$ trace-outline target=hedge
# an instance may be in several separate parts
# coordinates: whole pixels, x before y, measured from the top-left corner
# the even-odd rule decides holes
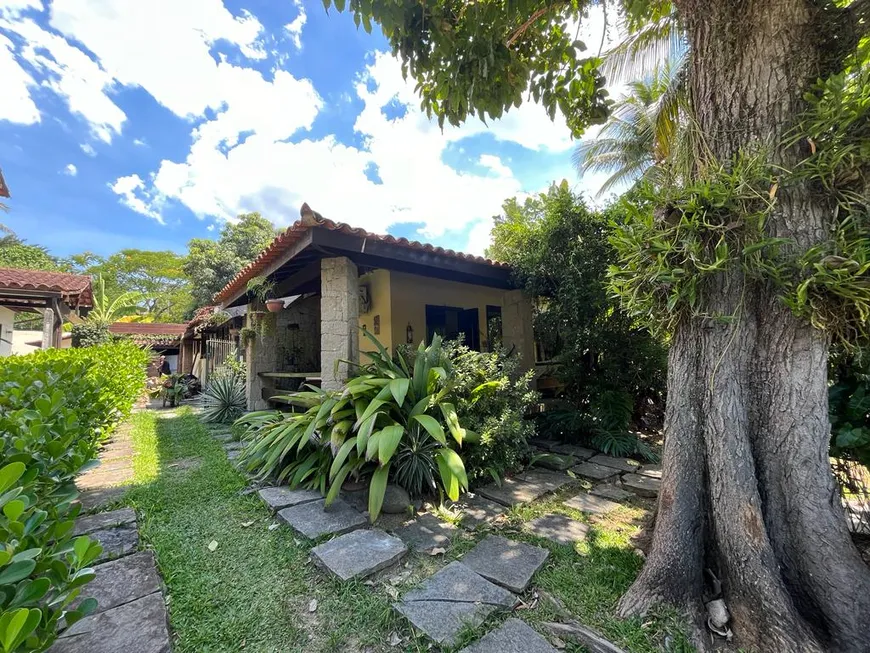
[[[121,342],[91,348],[41,351],[29,355],[0,358],[0,550],[0,652],[43,651],[54,641],[62,627],[67,628],[97,607],[93,598],[74,604],[84,585],[95,576],[89,566],[101,552],[100,545],[86,536],[72,538],[74,520],[80,510],[73,478],[95,459],[100,444],[131,409],[144,390],[147,353],[132,343]]]

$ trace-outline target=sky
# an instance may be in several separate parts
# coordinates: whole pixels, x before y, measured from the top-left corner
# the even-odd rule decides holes
[[[412,79],[403,80],[399,64],[377,26],[370,35],[354,26],[351,15],[325,11],[320,0],[0,0],[0,165],[12,196],[0,221],[29,242],[43,245],[60,257],[87,250],[105,256],[122,248],[169,249],[183,253],[190,238],[217,236],[223,223],[246,211],[258,211],[280,227],[294,223],[303,201],[326,217],[380,233],[389,233],[481,255],[488,244],[491,221],[506,198],[545,190],[551,181],[566,179],[579,191],[595,194],[603,176],[579,179],[570,162],[575,145],[561,116],[551,121],[540,106],[528,102],[488,125],[473,118],[460,127],[441,129],[420,110]],[[604,20],[593,12],[579,32],[593,54],[599,50]]]

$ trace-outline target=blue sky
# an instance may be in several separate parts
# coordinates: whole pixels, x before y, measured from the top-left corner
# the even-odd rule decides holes
[[[404,81],[381,33],[357,30],[349,14],[326,13],[320,1],[264,0],[152,0],[146,3],[127,0],[0,0],[0,75],[5,93],[0,108],[0,164],[12,195],[4,222],[21,236],[62,256],[87,250],[106,255],[124,247],[183,250],[191,237],[214,237],[222,222],[243,211],[258,210],[278,225],[293,223],[303,200],[327,217],[370,229],[419,239],[479,254],[487,244],[490,220],[507,196],[543,190],[550,181],[567,178],[579,189],[595,189],[601,180],[578,180],[569,161],[574,145],[561,118],[553,124],[539,107],[529,103],[488,127],[476,121],[442,131],[421,114],[411,81]]]

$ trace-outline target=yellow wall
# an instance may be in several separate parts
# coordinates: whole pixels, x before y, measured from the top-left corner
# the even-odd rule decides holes
[[[374,334],[374,320],[376,316],[380,316],[380,334],[374,335],[387,349],[391,349],[393,344],[392,333],[391,274],[390,270],[378,269],[360,277],[360,285],[369,285],[371,307],[369,312],[359,316],[359,324],[366,327],[368,331]],[[360,351],[373,351],[377,348],[369,339],[360,333]],[[364,358],[363,362],[369,360]]]
[[[504,306],[504,291],[493,288],[432,278],[397,272],[390,272],[390,285],[392,301],[392,324],[393,344],[404,344],[406,340],[406,332],[409,322],[413,329],[415,347],[426,337],[426,305],[445,306],[467,309],[478,308],[478,325],[481,347],[486,348],[486,305]]]

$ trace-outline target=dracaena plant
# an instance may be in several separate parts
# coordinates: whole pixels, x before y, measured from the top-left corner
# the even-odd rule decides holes
[[[290,485],[317,488],[326,494],[327,505],[334,501],[347,477],[369,474],[369,513],[373,522],[380,513],[387,483],[392,479],[416,496],[426,490],[443,493],[455,501],[468,486],[466,470],[460,452],[464,444],[476,441],[477,435],[463,428],[456,412],[452,365],[437,335],[429,346],[422,344],[413,355],[390,355],[373,335],[365,333],[378,349],[363,354],[371,360],[339,391],[328,392],[316,388],[286,396],[288,401],[304,409],[301,413],[280,414],[270,411],[249,414],[242,420],[248,427],[243,458],[249,470],[287,481]]]

